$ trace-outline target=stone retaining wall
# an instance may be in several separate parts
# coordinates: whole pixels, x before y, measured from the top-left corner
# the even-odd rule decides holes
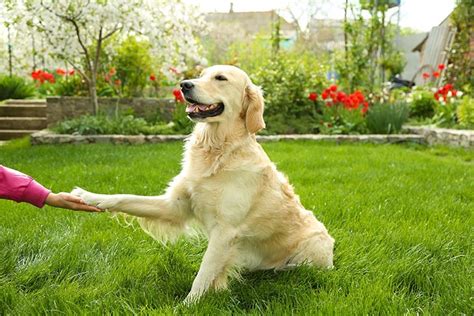
[[[100,143],[125,144],[134,144],[157,143],[173,141],[182,141],[188,136],[184,135],[69,135],[55,134],[47,130],[35,133],[31,137],[31,141],[33,145],[48,144],[77,144]],[[406,135],[403,134],[399,135],[274,135],[268,136],[258,135],[256,139],[260,142],[265,142],[287,140],[298,140],[327,141],[341,143],[345,142],[356,143],[356,142],[381,144],[386,143],[412,143],[425,144],[426,142],[424,137],[420,135]]]
[[[127,99],[107,98],[99,98],[99,107],[100,111],[109,115],[113,115],[116,110],[117,100],[118,102],[118,110],[120,113],[132,110],[135,115],[148,119],[152,119],[158,116],[165,121],[171,121],[175,103],[173,99],[138,98]],[[56,123],[64,120],[74,118],[82,115],[95,113],[89,98],[85,97],[47,97],[47,118],[48,128]]]
[[[440,128],[428,127],[427,126],[421,127],[408,126],[404,128],[407,133],[421,135],[425,138],[426,142],[430,145],[434,145],[438,144],[462,147],[474,147],[474,131],[470,130],[460,130]]]

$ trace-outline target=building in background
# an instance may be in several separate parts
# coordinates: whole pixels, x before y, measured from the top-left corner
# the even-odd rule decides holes
[[[402,79],[413,81],[418,85],[424,84],[424,80],[422,76],[423,72],[431,72],[437,69],[438,64],[448,64],[448,53],[453,43],[455,32],[454,28],[450,24],[450,14],[439,25],[432,28],[430,32],[414,34],[399,37],[395,39],[396,46],[401,50],[405,57],[407,63],[401,75]]]
[[[273,32],[276,24],[279,23],[280,33],[280,47],[285,48],[291,48],[294,44],[298,36],[298,29],[296,23],[291,23],[279,15],[276,11],[246,12],[234,12],[232,3],[229,12],[214,12],[206,14],[205,19],[209,26],[208,32],[203,41],[211,42],[216,53],[225,54],[230,46],[234,43],[249,43],[257,37],[265,41],[271,42]]]

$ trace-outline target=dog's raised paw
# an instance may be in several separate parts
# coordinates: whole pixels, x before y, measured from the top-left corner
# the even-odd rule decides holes
[[[97,194],[92,193],[85,190],[81,188],[77,187],[75,187],[71,192],[71,194],[81,198],[86,204],[96,206],[100,203],[100,201],[97,197],[96,199]]]

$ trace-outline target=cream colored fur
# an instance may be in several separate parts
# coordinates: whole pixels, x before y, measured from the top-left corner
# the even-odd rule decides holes
[[[106,195],[91,193],[78,188],[72,192],[92,205],[115,212],[123,212],[137,217],[143,229],[157,239],[170,239],[187,229],[189,223],[196,221],[208,236],[209,244],[190,292],[186,299],[188,303],[196,300],[208,290],[225,288],[230,273],[243,269],[249,270],[264,269],[282,269],[303,264],[309,264],[324,268],[332,268],[334,239],[329,235],[324,225],[317,220],[311,211],[305,209],[285,176],[279,172],[256,140],[255,133],[266,125],[263,120],[263,98],[261,90],[253,84],[243,70],[230,66],[214,66],[205,70],[200,78],[192,80],[198,101],[207,104],[222,102],[226,105],[221,115],[200,121],[187,141],[180,174],[175,177],[163,195],[151,197],[128,195]],[[228,81],[217,81],[215,75],[224,75]]]

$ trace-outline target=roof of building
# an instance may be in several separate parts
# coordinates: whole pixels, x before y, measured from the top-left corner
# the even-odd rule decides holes
[[[417,51],[419,51],[419,48],[428,37],[429,33],[427,32],[423,32],[425,33],[420,33],[401,36],[396,39],[395,42],[399,50],[406,53]]]
[[[290,23],[280,16],[274,11],[262,11],[258,12],[220,12],[208,13],[205,17],[206,21],[213,24],[218,27],[220,26],[232,26],[239,25],[238,27],[246,33],[249,34],[255,34],[264,31],[270,31],[273,23],[279,18],[280,20],[280,30],[283,32],[292,32],[296,31],[297,27],[294,23]]]

